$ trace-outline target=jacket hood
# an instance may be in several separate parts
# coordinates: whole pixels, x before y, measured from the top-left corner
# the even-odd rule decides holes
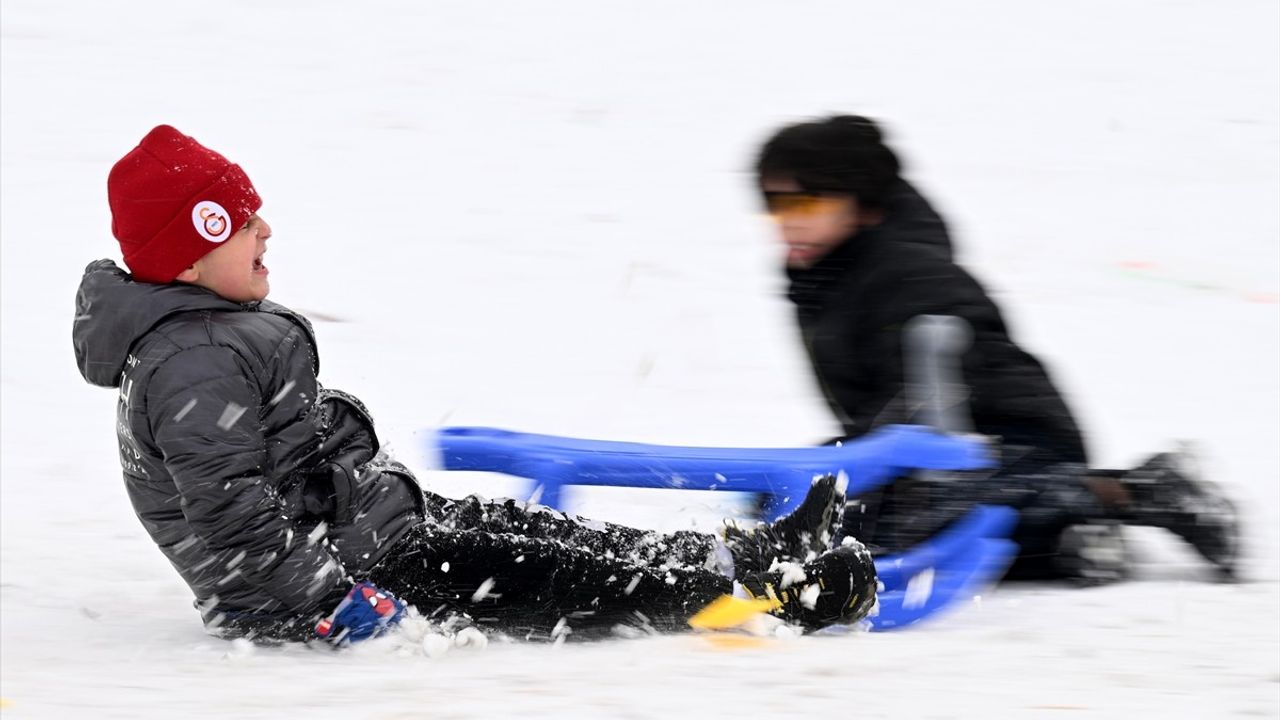
[[[111,260],[98,260],[87,267],[76,297],[76,313],[73,325],[73,344],[78,367],[83,377],[92,384],[107,387],[118,387],[131,348],[138,339],[171,315],[194,310],[243,310],[245,306],[222,298],[210,291],[193,285],[177,284],[154,284],[137,282]]]
[[[905,181],[901,181],[892,190],[886,202],[884,221],[874,231],[891,238],[893,242],[904,242],[925,245],[944,252],[948,260],[953,259],[953,246],[945,222],[932,206],[915,188]]]

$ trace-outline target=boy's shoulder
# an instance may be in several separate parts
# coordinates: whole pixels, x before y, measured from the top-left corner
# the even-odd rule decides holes
[[[245,304],[228,301],[203,288],[177,283],[165,285],[136,282],[110,260],[91,263],[78,290],[73,337],[77,359],[82,375],[92,384],[118,388],[127,370],[132,377],[140,371],[154,370],[180,352],[205,347],[215,353],[219,348],[237,352],[257,370],[284,363],[296,370],[318,372],[314,335],[310,323],[301,315],[277,303],[267,301]]]
[[[157,346],[167,348],[167,355],[199,348],[224,348],[235,352],[262,369],[281,360],[287,360],[296,353],[302,353],[313,370],[317,370],[314,332],[305,317],[279,304],[264,302],[244,305],[231,304],[227,307],[199,309],[175,313],[164,319],[139,340],[139,347]]]

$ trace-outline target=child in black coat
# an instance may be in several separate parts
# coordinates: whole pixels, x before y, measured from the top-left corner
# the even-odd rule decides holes
[[[803,344],[819,386],[848,438],[858,437],[884,424],[910,422],[939,423],[928,411],[935,405],[910,369],[929,361],[913,348],[911,329],[920,318],[945,318],[969,334],[955,361],[964,396],[942,400],[963,407],[963,427],[943,427],[999,438],[1003,465],[997,473],[905,478],[881,494],[858,499],[865,511],[847,513],[846,531],[885,551],[901,550],[924,539],[977,504],[1009,505],[1021,511],[1013,537],[1022,550],[1010,573],[1015,577],[1113,580],[1124,573],[1118,530],[1124,524],[1161,526],[1176,532],[1225,575],[1233,573],[1239,548],[1235,508],[1212,483],[1198,479],[1184,454],[1161,454],[1132,471],[1088,470],[1084,441],[1074,417],[1043,364],[1014,341],[998,307],[978,281],[953,260],[952,245],[944,220],[900,174],[900,162],[872,120],[857,116],[836,116],[782,128],[763,145],[756,160],[756,185],[786,247],[786,273]]]

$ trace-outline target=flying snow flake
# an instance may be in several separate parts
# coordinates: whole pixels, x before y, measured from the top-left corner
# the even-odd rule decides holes
[[[471,597],[471,603],[477,603],[489,598],[499,598],[500,594],[494,594],[490,592],[495,585],[495,580],[491,577],[483,581]]]
[[[201,571],[209,567],[217,562],[217,556],[212,556],[198,564],[192,569],[195,571]]]
[[[235,569],[220,579],[216,584],[220,586],[223,585],[240,576],[242,572],[238,569]]]
[[[440,569],[442,573],[448,573],[450,569],[450,564],[447,560],[441,564]]]
[[[521,555],[517,556],[514,561],[516,563],[520,563],[524,562],[525,558],[525,555]]]
[[[317,580],[321,580],[330,574],[333,570],[337,569],[337,564],[332,560],[328,560],[323,566],[314,573],[313,579]]]
[[[228,402],[221,416],[217,422],[217,426],[224,431],[229,430],[240,418],[245,412],[247,408],[234,402]]]
[[[192,398],[187,402],[173,418],[173,422],[181,422],[190,411],[196,406],[198,399],[196,398]]]
[[[642,577],[640,573],[633,576],[633,577],[624,590],[624,594],[629,596],[633,592],[640,582]]]
[[[247,554],[245,550],[238,553],[226,564],[226,568],[229,570],[236,568],[245,558]]]
[[[307,537],[308,545],[313,545],[320,541],[324,537],[327,532],[327,524],[322,521],[309,533]]]

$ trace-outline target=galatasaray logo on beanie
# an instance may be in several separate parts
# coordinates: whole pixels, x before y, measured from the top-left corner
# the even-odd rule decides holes
[[[163,124],[150,131],[137,146],[116,163],[108,176],[108,197],[112,214],[112,229],[135,280],[156,283],[170,283],[186,268],[231,237],[263,203],[243,169],[173,128]]]
[[[211,242],[220,243],[228,238],[230,226],[226,210],[216,202],[208,201],[201,201],[194,206],[192,220],[193,225],[203,238]]]

